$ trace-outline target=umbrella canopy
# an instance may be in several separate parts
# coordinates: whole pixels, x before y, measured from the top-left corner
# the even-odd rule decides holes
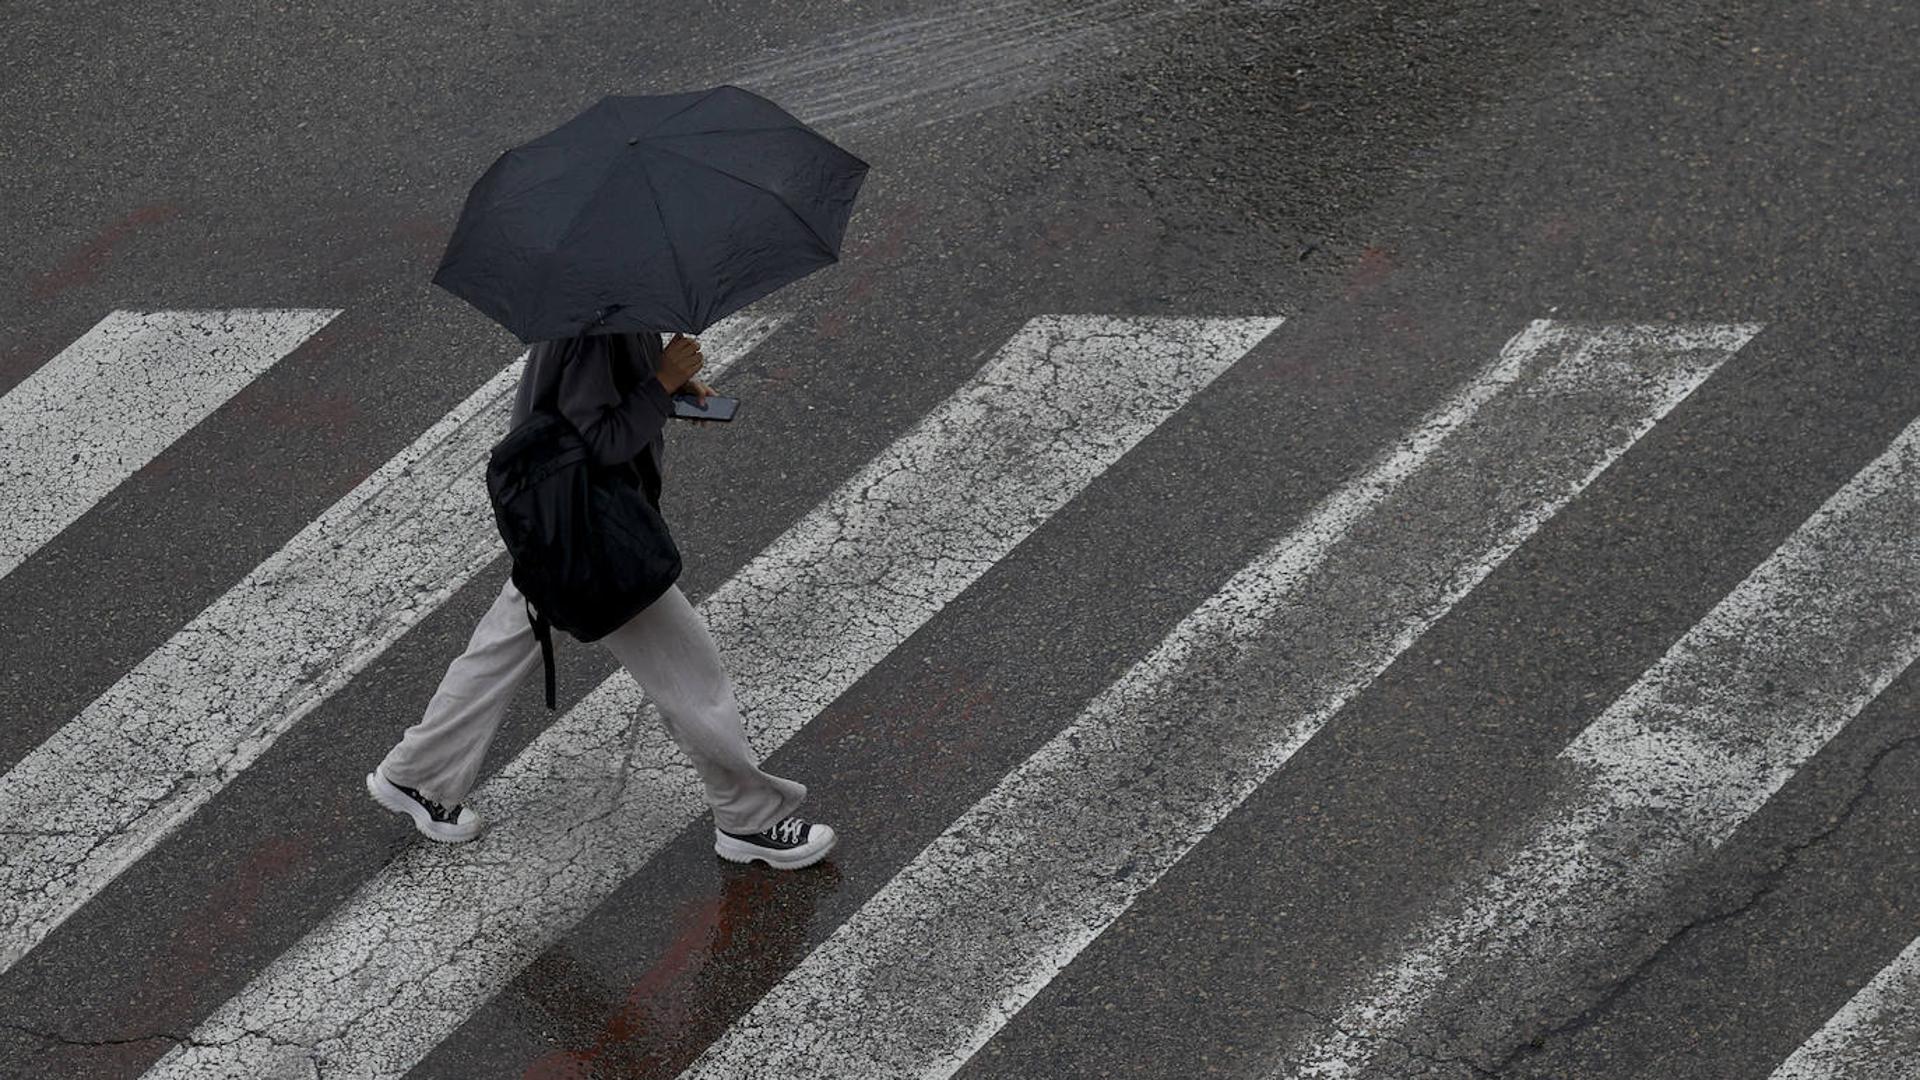
[[[836,260],[866,165],[766,99],[737,87],[663,96],[608,96],[553,131],[502,154],[472,187],[433,281],[474,305],[526,342],[588,333],[675,331],[693,334],[774,290]]]

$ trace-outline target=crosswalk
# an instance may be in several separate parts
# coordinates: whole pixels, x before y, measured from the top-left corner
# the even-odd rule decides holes
[[[1299,521],[1275,521],[1270,544],[902,868],[716,1040],[684,1076],[950,1077],[1254,791],[1287,778],[1282,767],[1421,636],[1761,332],[1760,324],[1584,324],[1539,320],[1523,327],[1461,387]],[[1470,1006],[1482,979],[1514,973],[1545,994],[1702,861],[1920,655],[1920,420],[1841,489],[1563,752],[1556,796],[1542,818],[1504,840],[1492,874],[1466,878],[1304,1044],[1274,1048],[1271,1076],[1394,1076],[1381,1048],[1424,1026],[1498,1044]],[[269,748],[500,556],[480,470],[504,422],[523,354],[216,600],[0,778],[0,977],[204,808]],[[1283,330],[1282,318],[1055,315],[1031,319],[954,392],[701,602],[763,756],[788,741],[1237,362]],[[635,685],[618,672],[545,730],[471,796],[493,824],[472,844],[407,846],[149,1068],[148,1077],[402,1076],[705,812],[699,784]],[[0,552],[3,577],[338,313],[248,311],[117,313],[0,401],[0,442],[8,452],[0,509],[24,508]],[[1897,957],[1774,1075],[1911,1075],[1919,944]],[[711,380],[780,332],[787,318],[741,314],[704,335]],[[144,429],[95,459],[78,448],[115,415]],[[1253,664],[1285,675],[1257,693],[1239,676]]]
[[[1042,319],[1031,322],[956,395],[876,458],[700,605],[734,679],[751,741],[764,755],[783,743],[1130,448],[1276,326],[1278,320]],[[472,797],[500,820],[483,842],[452,850],[420,849],[389,867],[214,1016],[186,1049],[162,1061],[150,1076],[256,1075],[318,1050],[341,1075],[372,1075],[411,1064],[704,810],[700,784],[624,672],[616,674],[544,733]],[[423,1002],[421,1014],[400,1025],[381,1006],[399,996]],[[418,915],[400,928],[390,922],[397,904]]]

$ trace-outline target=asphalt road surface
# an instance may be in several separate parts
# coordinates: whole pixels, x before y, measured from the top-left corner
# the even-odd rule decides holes
[[[869,2],[683,5],[52,5],[7,15],[0,369],[0,1075],[11,1077],[1227,1077],[1880,1078],[1920,1077],[1920,260],[1920,8],[1884,0],[1803,3]],[[496,156],[609,93],[663,93],[722,83],[764,92],[872,165],[840,261],[710,331],[708,381],[743,400],[737,422],[669,431],[663,505],[768,769],[809,785],[805,812],[843,836],[827,862],[796,873],[717,860],[696,782],[637,688],[599,647],[560,640],[558,712],[523,686],[470,801],[490,825],[472,844],[434,845],[368,799],[362,777],[420,712],[507,572],[479,478],[524,347],[430,279],[468,186]]]

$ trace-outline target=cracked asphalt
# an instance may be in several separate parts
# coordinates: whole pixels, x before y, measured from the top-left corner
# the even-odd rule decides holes
[[[0,581],[0,760],[8,769],[512,357],[509,337],[428,281],[466,188],[494,156],[598,98],[736,81],[764,88],[873,165],[840,264],[784,291],[795,317],[716,385],[744,399],[741,422],[669,432],[663,507],[688,558],[682,587],[698,602],[937,406],[1028,320],[1045,314],[1284,316],[1288,319],[767,758],[846,839],[829,864],[791,876],[715,861],[703,822],[681,831],[408,1073],[420,1077],[675,1076],[943,830],[1245,563],[1450,395],[1528,321],[1764,323],[1763,331],[1449,612],[1058,976],[956,1075],[967,1077],[1268,1076],[1285,1049],[1336,1020],[1346,989],[1556,791],[1555,755],[1920,413],[1919,7],[1893,0],[1639,4],[1511,0],[1037,3],[813,2],[480,7],[283,2],[179,12],[94,2],[14,12],[5,44],[0,391],[4,394],[112,310],[323,306],[343,313]],[[1544,1002],[1459,1032],[1440,1025],[1393,1036],[1379,1075],[1430,1078],[1764,1078],[1920,932],[1920,674],[1901,674],[1722,847],[1640,911],[1602,959],[1537,987],[1482,971],[1489,1001]],[[0,977],[0,1077],[137,1077],[419,838],[368,803],[360,777],[419,711],[499,586],[496,563],[401,639]],[[552,721],[531,679],[490,751],[489,770],[514,758]],[[602,651],[561,642],[562,711],[615,670]]]

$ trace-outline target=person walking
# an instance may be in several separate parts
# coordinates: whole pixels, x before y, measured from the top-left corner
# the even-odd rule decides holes
[[[775,868],[794,869],[817,863],[838,839],[831,827],[794,814],[808,792],[804,784],[763,772],[745,735],[739,705],[705,621],[676,585],[601,640],[657,706],[670,734],[700,775],[714,821],[716,854],[733,862],[762,861]],[[419,832],[437,841],[467,841],[481,832],[481,816],[462,801],[475,785],[482,762],[515,690],[542,660],[524,597],[509,577],[460,656],[452,661],[419,722],[409,727],[365,780],[370,793],[381,806],[411,818]],[[551,400],[587,443],[598,465],[639,486],[657,510],[663,481],[664,431],[675,391],[697,395],[702,405],[713,390],[693,377],[705,362],[696,339],[677,334],[664,344],[658,332],[621,332],[541,340],[531,347],[516,394],[511,422],[516,428],[528,418],[535,401]]]
[[[496,447],[487,475],[495,512],[524,583],[550,611],[534,607],[510,576],[463,651],[449,666],[424,714],[365,778],[370,795],[436,841],[464,841],[480,832],[481,817],[464,803],[514,690],[541,660],[553,626],[606,645],[657,707],[672,737],[698,770],[713,817],[718,856],[791,869],[818,863],[837,841],[832,828],[796,815],[806,786],[760,770],[711,632],[677,586],[678,550],[617,529],[593,529],[602,508],[637,510],[634,490],[608,490],[607,484],[635,483],[657,515],[671,395],[687,387],[703,404],[712,391],[694,377],[704,361],[695,334],[795,280],[836,262],[867,165],[761,95],[730,84],[679,93],[605,96],[558,127],[499,155],[470,189],[433,279],[530,345],[513,410],[513,432]],[[589,494],[580,495],[580,442],[593,460]],[[529,459],[543,471],[495,483]],[[604,592],[618,605],[599,621],[593,607]],[[625,543],[631,561],[606,562]],[[588,559],[572,559],[576,545],[592,549]]]

